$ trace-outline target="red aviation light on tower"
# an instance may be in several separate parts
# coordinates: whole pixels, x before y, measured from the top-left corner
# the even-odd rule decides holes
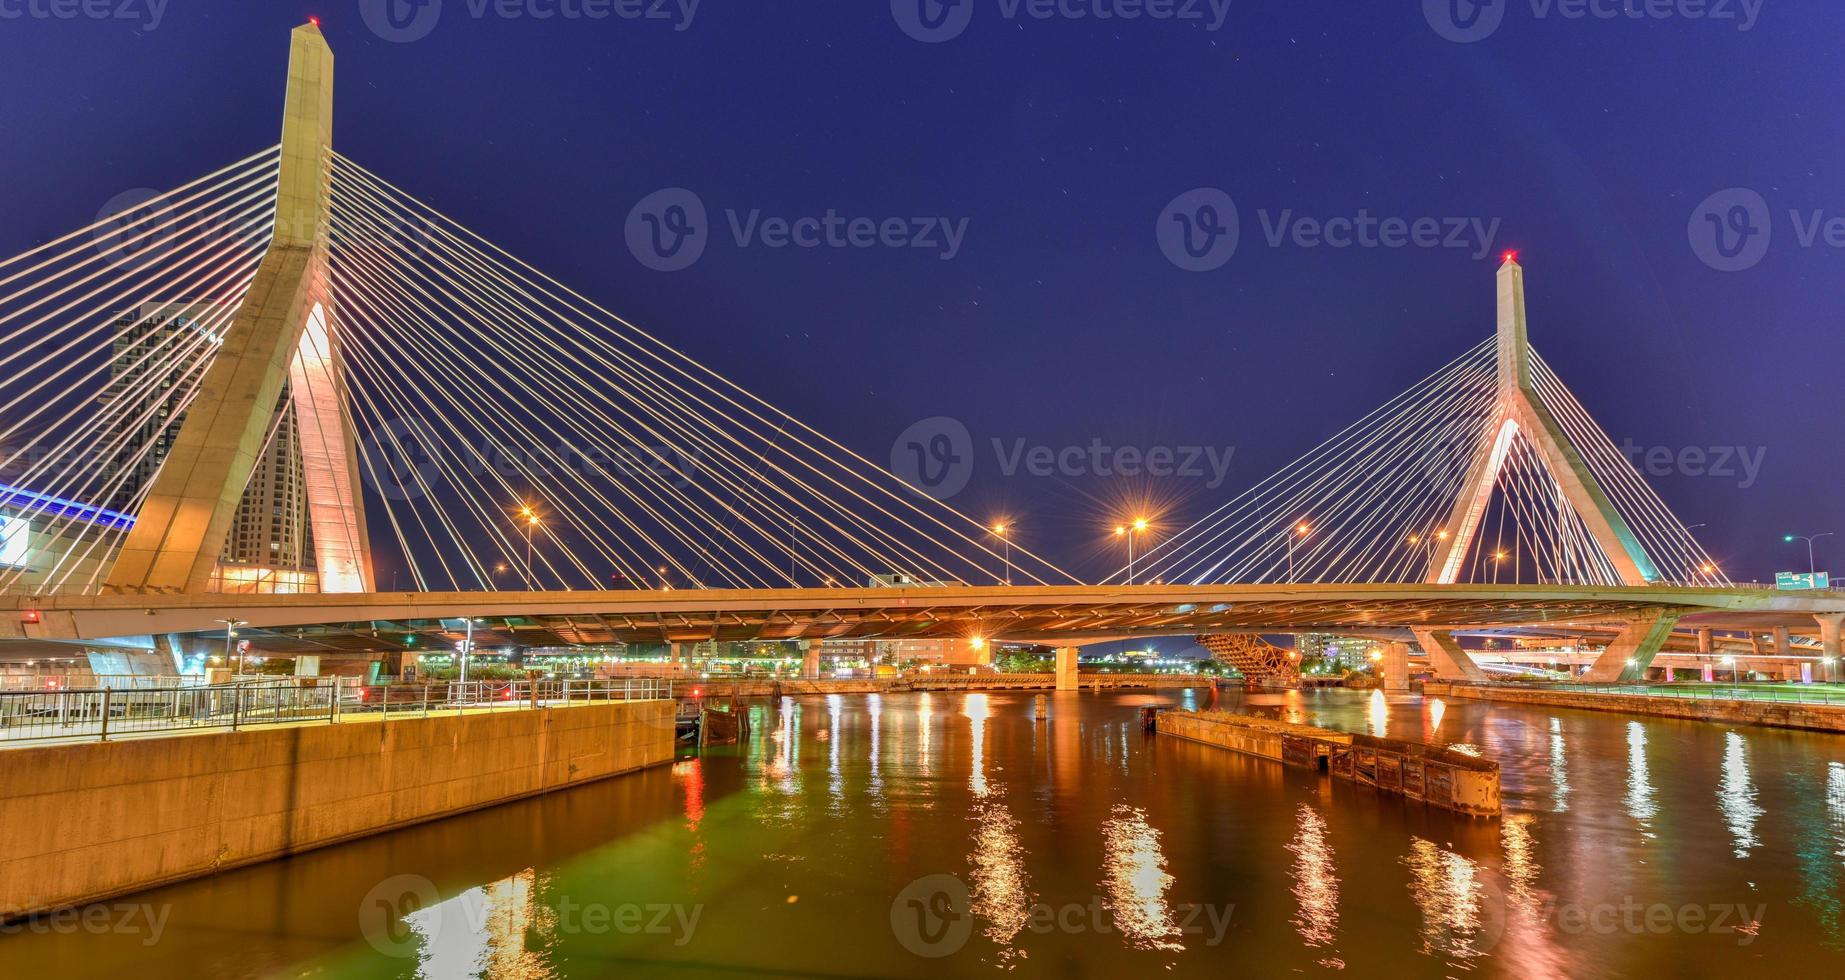
[[[1517,250],[1507,250],[1503,255],[1503,264],[1510,264],[1517,261],[1519,253]]]

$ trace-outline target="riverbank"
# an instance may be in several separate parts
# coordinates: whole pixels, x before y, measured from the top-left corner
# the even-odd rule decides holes
[[[13,749],[0,769],[0,845],[0,922],[295,854],[670,762],[674,751],[673,703],[665,700],[586,704],[494,714],[476,713],[397,720],[384,724],[303,726]]]
[[[1605,712],[1841,734],[1845,734],[1845,706],[1741,700],[1676,698],[1657,696],[1578,692],[1555,689],[1514,688],[1429,681],[1424,686],[1424,695],[1520,704],[1552,706]]]

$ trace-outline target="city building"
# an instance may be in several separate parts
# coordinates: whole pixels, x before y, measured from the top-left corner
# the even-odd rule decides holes
[[[121,477],[108,497],[112,508],[130,513],[170,451],[184,418],[183,397],[205,362],[185,366],[174,354],[195,345],[215,344],[222,327],[219,304],[146,304],[120,318],[112,347],[111,380],[98,400],[104,411],[125,394],[155,383],[168,394],[149,411],[115,420],[115,430],[102,436],[101,444],[118,447],[113,454],[114,470]],[[292,398],[285,384],[270,425],[268,439],[228,531],[212,583],[214,592],[310,592],[318,589],[298,426]]]
[[[1322,659],[1329,664],[1348,669],[1358,669],[1368,665],[1370,652],[1381,647],[1379,641],[1322,633],[1296,634],[1296,649],[1300,654],[1302,663],[1316,659]]]

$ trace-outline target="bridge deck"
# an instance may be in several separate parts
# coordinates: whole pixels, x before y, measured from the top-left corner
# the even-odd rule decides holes
[[[517,642],[677,642],[865,637],[906,638],[981,636],[1004,640],[1057,642],[1199,632],[1373,631],[1404,628],[1585,627],[1620,621],[1648,609],[1683,613],[1682,626],[1741,629],[1813,629],[1815,613],[1845,613],[1845,595],[1709,588],[1437,585],[1311,585],[968,587],[873,589],[597,591],[250,595],[135,595],[1,598],[0,639],[82,640],[217,630],[227,618],[261,629],[372,634],[375,629],[442,630],[440,620],[483,619],[488,630],[518,634]]]

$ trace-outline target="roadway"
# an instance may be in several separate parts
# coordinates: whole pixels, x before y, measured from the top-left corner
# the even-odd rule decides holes
[[[224,620],[238,620],[256,629],[313,640],[326,647],[376,645],[382,633],[447,633],[463,617],[480,620],[477,642],[533,645],[821,639],[967,637],[1071,645],[1117,638],[1214,632],[1314,632],[1372,633],[1407,628],[1589,630],[1660,612],[1680,614],[1679,629],[1816,631],[1815,614],[1845,614],[1845,593],[1678,587],[1588,587],[1553,585],[1297,585],[985,586],[752,590],[675,590],[247,595],[0,596],[0,641],[90,641],[174,633],[222,633]]]

